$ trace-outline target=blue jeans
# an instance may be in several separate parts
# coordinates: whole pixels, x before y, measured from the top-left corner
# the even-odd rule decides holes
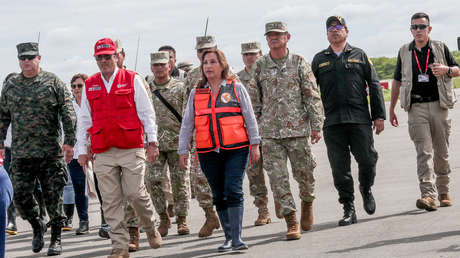
[[[5,242],[6,216],[7,210],[13,198],[13,190],[11,182],[4,168],[0,166],[0,258],[5,258]]]
[[[72,182],[75,195],[75,203],[80,221],[88,221],[88,198],[86,194],[86,176],[84,172],[82,167],[78,163],[77,159],[73,159],[67,166],[69,171]]]
[[[220,149],[218,154],[217,152],[199,153],[198,155],[201,167],[205,175],[211,188],[213,196],[213,201],[217,211],[225,210],[229,207],[243,207],[243,192],[242,185],[246,169],[248,165],[249,153],[249,148],[247,147],[233,150],[224,150]]]

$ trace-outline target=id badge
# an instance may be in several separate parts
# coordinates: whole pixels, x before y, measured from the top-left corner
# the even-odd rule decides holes
[[[418,82],[429,82],[429,75],[427,74],[419,74],[418,77]]]

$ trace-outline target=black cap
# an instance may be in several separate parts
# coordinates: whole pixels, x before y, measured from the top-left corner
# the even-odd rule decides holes
[[[331,16],[327,19],[326,24],[326,28],[330,27],[333,22],[337,22],[338,24],[342,24],[340,25],[346,26],[346,24],[345,19],[340,16]]]

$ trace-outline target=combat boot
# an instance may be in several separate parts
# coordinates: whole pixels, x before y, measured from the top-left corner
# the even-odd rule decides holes
[[[32,248],[33,253],[37,253],[41,251],[44,245],[44,241],[43,237],[45,232],[47,231],[47,227],[45,223],[39,218],[38,217],[36,218],[28,220],[32,227],[33,231]]]
[[[452,206],[452,203],[450,197],[448,193],[444,194],[440,194],[438,198],[440,202],[440,207],[447,207]]]
[[[62,228],[63,231],[71,231],[73,230],[72,219],[73,221],[74,209],[75,209],[74,204],[64,204],[63,207],[66,218],[64,225]]]
[[[176,218],[177,226],[177,231],[179,235],[186,235],[190,234],[190,231],[187,225],[186,221],[186,217],[184,216],[179,216]]]
[[[51,238],[50,243],[47,254],[48,256],[52,256],[59,255],[62,253],[61,238],[61,227],[60,223],[56,223],[51,226]]]
[[[313,223],[313,215],[312,202],[307,202],[302,200],[301,205],[301,226],[302,230],[307,231],[311,230]]]
[[[339,226],[345,226],[357,223],[357,219],[355,209],[353,202],[347,202],[343,204],[343,207],[344,213],[343,217],[338,223]]]
[[[301,238],[301,234],[299,224],[296,219],[296,213],[297,212],[293,211],[284,217],[287,224],[287,229],[286,240],[297,240]]]
[[[258,217],[256,221],[254,223],[255,226],[260,226],[265,225],[271,223],[271,220],[268,209],[266,204],[264,203],[258,207]]]
[[[160,219],[160,224],[158,228],[159,234],[160,232],[161,237],[164,237],[168,235],[168,229],[171,228],[171,222],[168,215],[166,211],[160,214],[159,213]]]
[[[128,229],[130,237],[129,244],[128,243],[129,252],[135,252],[137,251],[139,247],[140,231],[138,227],[128,227]]]
[[[8,221],[6,229],[6,233],[10,235],[17,235],[16,215],[16,210],[14,204],[11,204],[8,209],[7,212]]]
[[[114,249],[111,251],[111,255],[110,255],[106,258],[129,258],[130,256],[128,250],[124,249]]]
[[[283,217],[281,214],[280,210],[280,206],[279,201],[278,203],[275,199],[274,203],[275,205],[275,213],[277,218],[282,219]]]
[[[150,247],[154,248],[152,249],[156,249],[160,247],[161,247],[162,239],[161,235],[158,230],[153,229],[155,230],[148,232],[146,232],[147,238],[149,242]]]
[[[366,187],[360,186],[360,190],[363,200],[363,207],[367,214],[368,213],[370,215],[374,214],[376,209],[376,205],[375,200],[371,191],[371,189],[370,187]]]
[[[210,208],[203,209],[205,210],[205,214],[206,220],[204,224],[200,230],[198,236],[201,237],[207,237],[212,235],[214,229],[219,229],[220,225],[219,220],[216,213],[212,207]]]
[[[416,202],[416,207],[420,209],[424,209],[428,211],[433,211],[437,210],[437,207],[435,201],[432,197],[426,196],[419,199]]]

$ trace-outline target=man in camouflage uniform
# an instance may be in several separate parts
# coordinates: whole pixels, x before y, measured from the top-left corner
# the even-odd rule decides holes
[[[5,83],[0,100],[0,152],[3,159],[4,153],[3,142],[6,136],[8,127],[11,122],[12,128],[12,146],[11,177],[15,191],[14,202],[22,218],[30,223],[33,229],[32,251],[36,253],[40,252],[44,244],[43,236],[47,227],[39,217],[39,207],[33,195],[36,178],[40,181],[43,192],[51,226],[51,241],[48,251],[48,255],[58,255],[62,253],[61,240],[61,228],[66,218],[63,212],[62,193],[67,181],[67,169],[65,161],[70,162],[73,155],[73,146],[75,142],[75,133],[76,119],[71,100],[70,92],[63,82],[54,74],[42,70],[39,65],[41,58],[39,54],[38,43],[29,42],[17,45],[19,64],[22,72],[11,76]],[[65,136],[62,146],[61,144],[61,122]]]
[[[311,150],[308,136],[311,136],[312,144],[318,142],[321,137],[321,129],[323,121],[323,111],[315,80],[310,66],[303,57],[290,51],[287,46],[290,36],[285,22],[270,22],[265,25],[265,35],[270,49],[269,53],[258,59],[252,68],[251,77],[248,88],[252,96],[257,96],[253,100],[254,111],[259,122],[260,133],[263,139],[262,153],[264,158],[263,165],[268,174],[275,201],[280,204],[280,213],[286,220],[288,231],[286,235],[287,240],[301,239],[299,225],[296,218],[296,209],[294,199],[290,190],[289,178],[287,166],[287,157],[290,160],[294,179],[298,182],[302,207],[301,212],[301,225],[303,230],[310,230],[313,222],[312,203],[314,199],[314,181],[313,171],[316,166],[316,162]]]
[[[192,165],[190,166],[191,184],[194,189],[196,198],[201,208],[205,211],[206,221],[199,233],[199,237],[206,237],[212,235],[213,230],[219,228],[220,226],[219,220],[213,206],[212,193],[208,183],[206,177],[202,171],[198,161],[198,157],[194,147],[191,154],[191,161]],[[187,75],[185,82],[184,96],[183,100],[184,100],[183,110],[185,110],[189,96],[191,91],[202,77],[201,68],[199,66],[192,69]],[[198,36],[196,39],[196,44],[197,56],[200,61],[203,53],[207,50],[217,49],[217,45],[214,36]]]
[[[171,225],[167,211],[166,198],[162,185],[164,178],[163,173],[165,165],[168,164],[171,177],[172,190],[175,208],[178,235],[190,234],[186,222],[186,218],[189,209],[187,175],[187,171],[181,168],[179,164],[179,156],[177,152],[181,122],[181,118],[183,102],[183,83],[175,79],[170,77],[170,71],[172,67],[169,61],[169,53],[162,51],[151,54],[151,64],[153,68],[155,79],[150,85],[153,94],[152,101],[156,114],[160,154],[158,160],[149,165],[145,177],[145,183],[150,195],[156,210],[160,217],[160,225],[158,229],[162,236],[166,236]],[[173,113],[160,98],[167,102],[176,113]]]
[[[267,189],[265,183],[265,179],[263,171],[262,160],[262,156],[259,161],[251,164],[246,173],[248,177],[250,188],[250,194],[255,197],[254,204],[258,209],[259,216],[255,222],[254,221],[255,226],[259,226],[267,224],[271,222],[267,205],[268,200],[267,195]],[[258,58],[262,56],[260,42],[253,42],[241,43],[241,52],[245,66],[246,67],[237,73],[237,74],[241,81],[244,86],[248,85],[251,78],[250,72],[252,66]],[[252,99],[257,97],[255,96],[251,96]]]
[[[193,63],[186,61],[182,61],[177,64],[177,68],[186,72],[187,73],[191,70],[193,69]]]

